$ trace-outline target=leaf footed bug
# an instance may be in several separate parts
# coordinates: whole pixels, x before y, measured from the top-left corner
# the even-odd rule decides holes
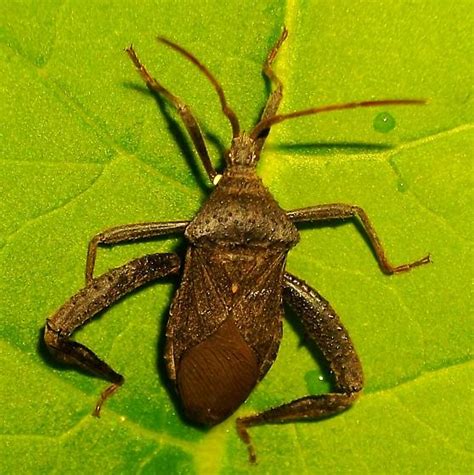
[[[272,63],[288,32],[285,28],[263,64],[263,73],[274,86],[259,121],[250,133],[241,132],[237,116],[227,103],[221,86],[208,70],[188,51],[163,37],[157,39],[190,60],[209,80],[218,94],[223,112],[231,124],[233,135],[231,147],[225,156],[226,166],[222,174],[217,174],[211,162],[201,129],[189,107],[151,76],[138,58],[131,45],[126,51],[151,92],[162,96],[175,107],[187,130],[210,180],[216,187],[195,218],[189,221],[139,223],[112,228],[98,234],[89,243],[86,266],[86,285],[46,321],[44,338],[49,351],[60,361],[80,367],[112,383],[100,396],[94,412],[98,417],[103,402],[123,384],[125,379],[86,347],[70,339],[74,331],[129,292],[161,277],[181,275],[181,281],[172,303],[167,324],[165,355],[168,372],[188,419],[201,424],[214,425],[229,417],[247,398],[252,390],[268,371],[276,357],[282,333],[283,302],[288,305],[300,319],[307,336],[318,346],[334,377],[334,391],[328,394],[309,395],[263,412],[236,419],[238,434],[248,447],[250,461],[255,462],[256,456],[248,431],[250,426],[322,418],[347,409],[357,398],[363,386],[363,371],[352,343],[338,316],[326,300],[303,281],[285,271],[286,254],[300,239],[295,223],[347,219],[358,219],[369,240],[381,270],[387,274],[400,273],[429,262],[429,256],[407,264],[392,266],[366,213],[357,206],[339,203],[320,205],[286,212],[279,206],[256,174],[255,167],[271,126],[288,119],[330,111],[370,106],[424,104],[423,100],[387,100],[356,102],[312,108],[287,114],[277,114],[284,87],[272,68]],[[184,262],[174,253],[152,254],[139,258],[94,278],[93,274],[98,246],[115,244],[173,234],[184,234],[188,245]]]

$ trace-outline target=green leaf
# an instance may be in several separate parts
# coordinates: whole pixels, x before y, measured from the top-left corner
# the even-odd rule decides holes
[[[293,2],[233,0],[229,2],[70,2],[14,0],[1,2],[2,133],[0,224],[1,403],[0,468],[1,473],[348,473],[466,473],[472,471],[472,398],[467,389],[473,373],[470,355],[472,336],[468,287],[472,276],[471,215],[472,93],[472,2],[388,1]],[[367,386],[359,402],[348,412],[324,421],[258,427],[251,430],[260,464],[248,466],[246,450],[234,431],[235,417],[210,430],[199,430],[178,417],[177,402],[156,367],[163,350],[158,347],[174,287],[169,283],[148,287],[114,306],[105,315],[78,332],[77,337],[126,377],[126,384],[107,403],[99,420],[89,415],[105,382],[51,362],[40,340],[45,319],[82,286],[87,243],[94,234],[110,226],[143,221],[192,219],[207,195],[206,179],[172,107],[157,107],[122,50],[132,42],[140,57],[159,80],[192,107],[210,141],[215,163],[220,149],[229,145],[230,130],[213,89],[199,71],[174,52],[156,44],[155,35],[166,35],[194,52],[222,82],[227,97],[247,130],[257,121],[267,93],[260,66],[285,23],[291,32],[275,64],[286,89],[281,112],[340,102],[389,98],[428,98],[429,106],[358,109],[289,121],[274,127],[259,166],[259,174],[285,209],[335,202],[356,203],[367,211],[391,259],[396,265],[432,253],[433,264],[391,278],[382,274],[365,239],[354,225],[303,227],[300,244],[289,254],[288,269],[308,282],[332,302],[350,332],[364,365]],[[243,415],[329,388],[327,380],[291,325],[286,325],[281,350],[271,371],[236,415]],[[99,250],[99,273],[141,254],[175,249],[178,239]],[[382,114],[395,124],[385,127],[380,123]]]

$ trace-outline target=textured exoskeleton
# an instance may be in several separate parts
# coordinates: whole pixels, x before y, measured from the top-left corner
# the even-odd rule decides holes
[[[241,132],[237,117],[227,103],[221,87],[214,77],[193,55],[176,44],[163,38],[158,39],[182,54],[203,72],[217,91],[223,110],[232,127],[233,137],[230,149],[225,155],[226,169],[218,175],[212,164],[199,126],[189,107],[151,76],[130,46],[127,52],[150,90],[166,98],[176,109],[187,129],[209,178],[216,187],[193,221],[139,223],[112,228],[96,235],[90,242],[86,266],[86,286],[60,308],[45,324],[45,341],[52,354],[61,361],[81,367],[111,382],[98,401],[94,414],[99,415],[101,404],[123,384],[124,379],[89,349],[69,338],[74,331],[129,292],[153,280],[182,273],[181,282],[172,303],[167,327],[165,355],[168,372],[187,416],[192,421],[208,425],[217,424],[233,413],[246,399],[252,390],[268,371],[276,357],[282,334],[283,302],[293,308],[310,340],[319,347],[334,377],[334,389],[330,394],[309,395],[263,412],[237,419],[237,431],[248,447],[250,460],[255,462],[256,458],[247,428],[259,424],[321,418],[349,408],[363,387],[363,375],[361,365],[348,334],[328,302],[304,282],[285,271],[287,253],[299,240],[296,222],[359,219],[381,268],[387,274],[399,273],[429,262],[428,256],[408,264],[391,266],[376,233],[364,211],[357,206],[338,203],[314,206],[286,212],[280,207],[256,174],[255,167],[271,126],[288,119],[335,110],[384,105],[423,104],[422,100],[387,100],[358,102],[313,108],[287,114],[276,115],[284,87],[271,68],[277,52],[287,35],[285,28],[263,65],[263,73],[275,85],[259,121],[250,133]],[[153,254],[140,258],[95,278],[93,273],[98,246],[156,237],[175,233],[184,234],[188,245],[183,265],[177,254]]]

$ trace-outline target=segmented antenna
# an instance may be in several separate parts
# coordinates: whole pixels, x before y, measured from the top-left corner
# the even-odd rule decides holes
[[[304,116],[333,111],[366,107],[370,107],[390,105],[424,105],[427,101],[424,99],[388,99],[384,100],[364,101],[358,102],[354,102],[339,104],[335,104],[302,110],[285,114],[279,114],[259,122],[250,133],[250,135],[253,139],[257,139],[262,132],[268,129],[272,126],[283,121]]]
[[[223,113],[227,116],[231,125],[234,139],[240,134],[240,125],[236,114],[227,103],[223,90],[220,84],[212,74],[197,58],[184,48],[166,38],[160,36],[156,39],[181,54],[199,68],[201,72],[205,75],[212,84],[218,95],[220,100]]]

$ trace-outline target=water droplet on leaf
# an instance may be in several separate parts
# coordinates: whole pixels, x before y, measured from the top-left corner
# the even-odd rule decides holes
[[[402,193],[407,191],[408,189],[408,184],[404,181],[401,179],[399,179],[397,185],[397,190]]]
[[[396,122],[393,116],[386,112],[382,112],[377,115],[374,119],[373,124],[374,130],[381,133],[387,133],[394,129]]]
[[[325,379],[321,379],[320,374],[319,376],[319,371],[313,370],[311,370],[306,372],[304,376],[305,381],[308,392],[313,394],[321,392],[321,388],[320,383]]]

